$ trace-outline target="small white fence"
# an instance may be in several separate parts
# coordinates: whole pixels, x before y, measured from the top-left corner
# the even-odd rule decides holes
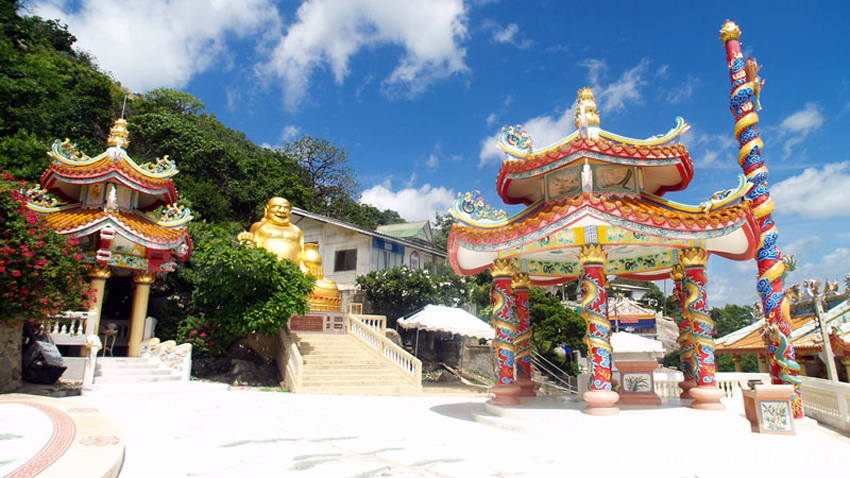
[[[723,390],[726,398],[732,398],[741,396],[741,390],[748,388],[748,382],[756,380],[766,384],[770,382],[769,374],[761,373],[720,372],[715,375],[718,387]],[[681,372],[654,372],[655,390],[657,395],[661,397],[679,397],[683,390],[677,384],[684,379]]]
[[[283,353],[283,361],[285,370],[281,370],[281,374],[284,378],[285,384],[292,393],[297,393],[301,387],[303,381],[304,361],[296,342],[292,339],[286,327],[281,327],[279,333],[280,345],[280,349]]]
[[[44,332],[49,333],[56,345],[85,345],[87,336],[95,332],[87,330],[92,322],[89,319],[93,318],[93,313],[86,311],[76,311],[72,312],[65,312],[41,321],[41,327]]]
[[[367,345],[374,351],[386,359],[404,372],[421,392],[422,382],[422,366],[421,361],[394,343],[374,328],[363,321],[356,315],[347,313],[346,318],[347,332]]]
[[[802,382],[802,395],[805,415],[818,421],[846,432],[850,432],[850,383],[833,381],[804,376],[800,377]]]

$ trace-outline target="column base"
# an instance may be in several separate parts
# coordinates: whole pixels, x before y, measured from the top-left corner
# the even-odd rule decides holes
[[[681,399],[690,399],[694,398],[690,395],[689,391],[697,385],[695,379],[687,379],[678,383],[678,386],[683,390],[679,397]]]
[[[516,380],[516,385],[521,389],[517,396],[520,397],[535,397],[536,395],[535,388],[537,384],[533,380],[525,378],[521,378]]]
[[[721,398],[725,395],[723,391],[715,386],[698,386],[690,389],[690,395],[695,401],[691,404],[691,408],[702,410],[722,411],[726,409],[725,405],[720,402]]]
[[[583,398],[589,405],[584,409],[584,413],[591,415],[604,416],[608,416],[617,415],[620,411],[618,407],[613,406],[618,400],[620,395],[615,392],[604,390],[591,390],[583,394]]]
[[[490,391],[495,395],[491,402],[493,405],[502,406],[512,406],[519,405],[520,401],[517,397],[521,391],[520,387],[514,383],[509,384],[498,384],[490,388]]]

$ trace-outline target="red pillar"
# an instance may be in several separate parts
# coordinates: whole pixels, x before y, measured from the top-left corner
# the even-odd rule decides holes
[[[511,288],[511,281],[514,270],[510,261],[504,260],[495,260],[491,271],[494,279],[491,291],[491,302],[493,309],[492,323],[496,330],[496,336],[493,342],[496,350],[498,369],[498,383],[491,390],[495,395],[492,401],[493,405],[506,406],[516,405],[520,402],[516,397],[521,389],[515,384],[514,373],[515,350],[514,339],[517,325],[516,314]]]
[[[582,245],[579,258],[582,269],[581,284],[582,296],[581,315],[587,324],[587,332],[583,340],[588,348],[588,360],[590,371],[590,390],[584,393],[583,397],[588,403],[584,413],[596,415],[614,415],[619,413],[619,408],[613,406],[619,398],[618,394],[612,391],[611,378],[611,355],[612,349],[610,344],[611,326],[608,317],[605,266],[607,255],[601,245]]]
[[[679,398],[686,399],[690,398],[689,390],[695,386],[696,382],[695,378],[696,366],[693,355],[694,349],[691,320],[685,306],[685,302],[683,290],[684,271],[679,264],[672,269],[670,278],[673,282],[674,286],[673,294],[676,301],[676,320],[679,332],[677,342],[680,348],[680,359],[683,371],[684,380],[678,384],[682,391]]]
[[[512,286],[517,320],[518,325],[514,341],[516,349],[515,357],[516,363],[516,382],[521,390],[518,396],[531,397],[536,396],[534,389],[536,383],[532,380],[531,369],[531,360],[532,346],[531,342],[532,332],[529,311],[529,293],[530,281],[527,274],[514,274],[512,282]]]
[[[709,410],[724,410],[725,406],[719,401],[725,394],[717,387],[715,375],[716,368],[714,355],[715,343],[713,337],[715,325],[709,314],[706,290],[707,281],[705,269],[709,255],[703,249],[695,248],[683,250],[680,254],[679,260],[684,269],[685,275],[683,283],[683,290],[685,298],[685,309],[691,322],[696,370],[696,387],[689,389],[690,397],[694,399],[691,407],[696,409]]]

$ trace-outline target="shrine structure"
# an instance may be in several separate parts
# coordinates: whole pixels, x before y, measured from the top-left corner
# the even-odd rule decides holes
[[[100,320],[106,281],[113,276],[133,276],[134,294],[127,346],[127,356],[138,357],[144,332],[150,288],[157,278],[175,270],[176,264],[188,259],[192,246],[187,226],[192,217],[188,208],[177,205],[177,193],[172,179],[178,172],[174,163],[167,156],[140,165],[128,155],[129,136],[126,120],[118,119],[110,130],[106,151],[94,157],[83,154],[69,140],[55,141],[49,154],[53,161],[44,173],[38,186],[26,192],[28,208],[44,216],[47,225],[62,235],[78,239],[82,254],[81,261],[91,264],[88,273],[95,296],[85,335],[100,334]]]
[[[676,139],[689,128],[681,117],[669,132],[646,139],[628,138],[601,129],[599,116],[591,88],[580,89],[575,117],[576,130],[555,144],[536,150],[528,133],[518,126],[503,129],[498,146],[506,155],[496,181],[497,192],[506,204],[526,204],[527,208],[511,217],[503,211],[490,208],[477,193],[459,194],[450,211],[458,221],[451,231],[448,248],[450,261],[457,274],[470,275],[490,269],[494,279],[492,298],[499,383],[493,388],[495,405],[517,405],[517,396],[534,396],[530,373],[530,354],[527,289],[529,285],[545,286],[580,280],[582,293],[580,312],[586,323],[590,384],[584,398],[589,404],[585,411],[592,414],[616,414],[618,394],[612,391],[609,307],[605,289],[609,275],[641,280],[674,279],[684,292],[680,321],[683,340],[693,350],[683,386],[697,409],[722,409],[722,392],[716,387],[713,336],[714,324],[708,313],[705,266],[712,255],[738,260],[752,260],[757,245],[758,230],[748,201],[741,200],[750,187],[741,175],[737,187],[720,192],[696,207],[664,199],[665,192],[684,190],[693,179],[693,165],[687,150]]]

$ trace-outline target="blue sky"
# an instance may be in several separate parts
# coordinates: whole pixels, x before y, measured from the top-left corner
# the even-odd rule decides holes
[[[845,1],[801,9],[799,2],[629,2],[595,3],[426,0],[188,1],[46,0],[27,3],[29,11],[65,22],[79,39],[77,46],[94,54],[100,66],[136,93],[162,86],[185,90],[201,98],[223,124],[246,133],[254,142],[272,147],[305,134],[325,138],[348,151],[366,202],[400,211],[409,221],[427,218],[446,210],[456,192],[479,189],[491,204],[500,205],[494,184],[500,161],[492,139],[504,125],[522,123],[540,147],[572,133],[575,93],[582,86],[594,87],[604,130],[640,138],[667,131],[681,115],[693,127],[684,139],[697,169],[689,191],[667,195],[680,202],[700,203],[717,190],[735,186],[739,172],[728,104],[729,79],[718,29],[728,17],[741,25],[744,51],[764,64],[761,124],[783,253],[797,253],[801,268],[790,280],[838,278],[850,271],[850,226],[850,141],[847,134],[850,123],[850,43],[845,36],[850,7]],[[709,265],[712,303],[750,303],[755,299],[753,263],[737,263],[715,257]]]

